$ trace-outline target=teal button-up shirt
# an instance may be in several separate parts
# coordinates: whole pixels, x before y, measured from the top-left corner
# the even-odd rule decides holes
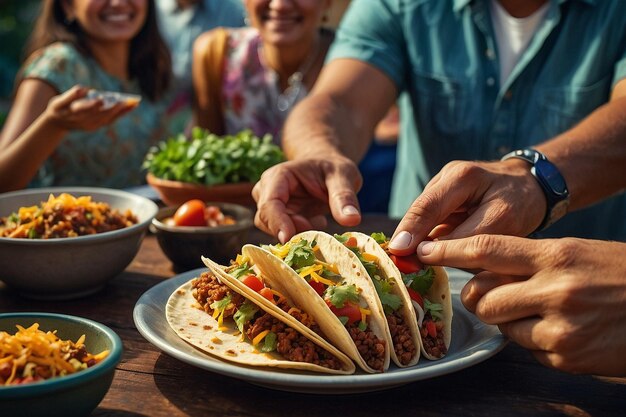
[[[487,0],[353,0],[344,18],[328,59],[353,58],[370,63],[388,75],[400,91],[401,131],[398,148],[398,158],[390,206],[390,215],[401,218],[429,180],[450,160],[495,160],[510,151],[542,142],[570,128],[608,100],[613,86],[626,75],[626,0],[551,0],[547,14],[507,81],[501,86],[496,42]],[[626,195],[612,199],[593,208],[570,214],[546,231],[546,235],[558,236],[566,235],[626,240]]]

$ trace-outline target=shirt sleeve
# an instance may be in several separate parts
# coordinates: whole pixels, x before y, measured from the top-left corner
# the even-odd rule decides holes
[[[33,54],[26,62],[20,77],[21,80],[30,78],[39,79],[49,84],[61,94],[76,84],[83,84],[88,85],[90,78],[90,72],[87,64],[85,60],[75,48],[69,44],[61,43],[55,43]]]
[[[406,65],[404,36],[401,23],[401,12],[393,7],[390,1],[353,0],[341,21],[335,40],[327,57],[327,62],[340,58],[350,58],[360,60],[375,66],[389,76],[399,90],[403,89]]]

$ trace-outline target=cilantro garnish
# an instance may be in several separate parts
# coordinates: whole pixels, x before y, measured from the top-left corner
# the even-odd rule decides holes
[[[416,291],[422,295],[426,294],[432,285],[434,281],[435,276],[434,271],[431,266],[416,273],[406,274],[401,273],[403,281],[407,287],[409,287]]]
[[[359,301],[359,294],[356,285],[352,284],[345,284],[343,285],[329,286],[325,292],[325,298],[329,300],[332,305],[338,308],[342,308],[347,301],[350,301],[358,303]]]
[[[402,302],[400,297],[396,295],[391,292],[393,284],[386,280],[380,279],[380,277],[372,279],[377,293],[381,302],[386,313],[390,313],[391,311],[395,311],[402,306]]]
[[[313,240],[310,244],[306,239],[302,239],[299,241],[292,244],[287,255],[283,261],[295,270],[300,269],[304,267],[314,265],[316,258],[313,249],[316,243]]]

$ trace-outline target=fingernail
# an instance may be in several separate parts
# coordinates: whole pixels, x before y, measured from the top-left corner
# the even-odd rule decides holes
[[[351,216],[358,215],[359,213],[358,209],[355,207],[351,205],[347,205],[342,208],[342,214],[347,216]]]
[[[411,234],[406,231],[402,231],[393,237],[388,246],[393,249],[406,249],[410,245],[412,238]]]
[[[278,238],[281,243],[285,243],[286,239],[286,235],[284,231],[282,231],[282,230],[278,232]]]
[[[424,256],[430,255],[433,251],[435,247],[435,243],[431,241],[423,241],[418,245],[417,252]]]

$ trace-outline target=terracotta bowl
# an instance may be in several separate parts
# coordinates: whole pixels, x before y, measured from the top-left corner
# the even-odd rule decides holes
[[[251,195],[252,189],[255,183],[242,183],[226,184],[211,186],[206,186],[199,184],[177,181],[162,179],[148,173],[147,176],[147,181],[157,192],[164,203],[170,206],[176,206],[192,199],[199,199],[204,201],[223,202],[227,202],[249,206],[255,205],[255,202]]]

